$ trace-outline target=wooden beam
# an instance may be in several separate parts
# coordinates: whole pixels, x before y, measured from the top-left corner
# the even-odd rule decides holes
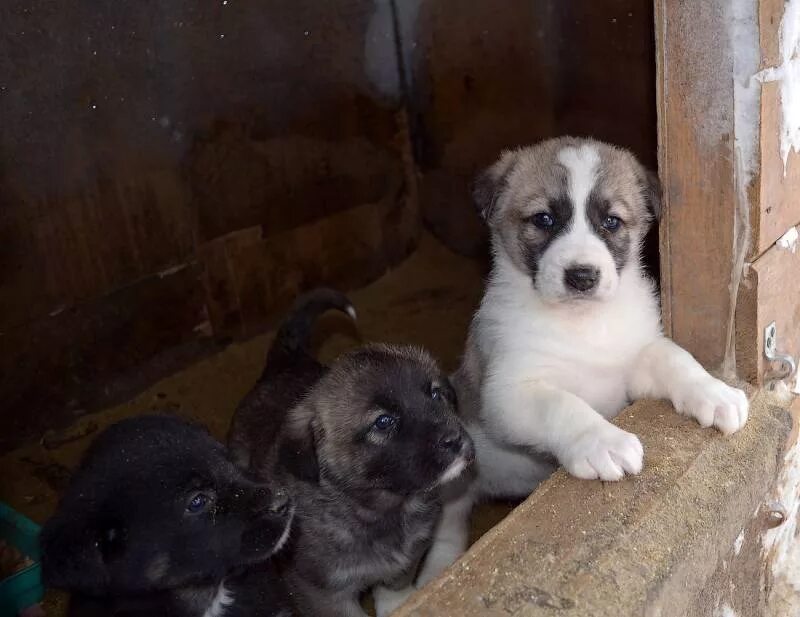
[[[726,0],[687,3],[670,0],[657,0],[655,4],[660,173],[664,188],[665,210],[661,231],[662,302],[666,332],[707,366],[716,367],[722,364],[729,338],[729,323],[733,308],[731,290],[734,254],[734,230],[736,195],[733,142],[734,119],[733,100],[733,68],[729,37],[726,28]]]

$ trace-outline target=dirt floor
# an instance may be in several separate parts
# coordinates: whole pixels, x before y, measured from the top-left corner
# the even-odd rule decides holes
[[[68,481],[72,470],[95,435],[110,424],[125,417],[161,411],[167,411],[203,422],[218,438],[224,438],[233,410],[259,374],[272,333],[266,333],[245,342],[233,344],[214,356],[203,360],[157,383],[126,403],[78,419],[66,430],[43,436],[42,442],[17,449],[0,458],[0,499],[41,524],[53,512],[60,491]],[[353,327],[346,318],[331,314],[322,319],[317,334],[320,358],[329,359],[363,341],[383,341],[421,344],[431,350],[449,371],[457,366],[470,318],[478,303],[483,285],[484,265],[452,253],[429,236],[425,236],[416,252],[401,265],[367,287],[349,293],[359,315],[357,327]],[[479,536],[509,512],[510,506],[496,505],[481,509],[475,516],[474,536]],[[49,615],[61,615],[63,599],[59,594],[49,594],[46,603]]]

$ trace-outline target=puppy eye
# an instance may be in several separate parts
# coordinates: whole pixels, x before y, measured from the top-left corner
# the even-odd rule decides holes
[[[539,212],[525,219],[526,221],[531,223],[538,228],[545,230],[551,228],[555,224],[555,220],[553,216],[546,212]]]
[[[190,514],[198,514],[207,510],[212,501],[212,498],[204,493],[195,493],[190,499],[186,507],[186,512]]]
[[[605,229],[612,232],[616,231],[620,228],[622,224],[622,220],[618,217],[614,216],[608,216],[603,220],[602,227]]]
[[[374,421],[373,425],[377,430],[381,431],[385,431],[391,429],[396,423],[396,418],[390,415],[386,414],[382,414]]]
[[[437,385],[431,383],[430,390],[430,396],[432,400],[439,400],[442,396],[442,392],[441,388]]]

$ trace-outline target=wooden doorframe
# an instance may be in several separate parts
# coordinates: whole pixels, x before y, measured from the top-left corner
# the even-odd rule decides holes
[[[780,253],[775,241],[800,221],[800,210],[793,196],[800,194],[800,156],[790,152],[785,165],[781,158],[781,102],[779,85],[764,78],[782,63],[779,46],[784,0],[752,0],[734,5],[728,0],[709,0],[689,3],[672,0],[655,0],[659,165],[663,188],[664,212],[660,227],[661,295],[665,332],[696,356],[707,367],[761,386],[768,363],[764,355],[764,330],[774,320],[784,333],[782,346],[796,358],[800,357],[800,338],[791,335],[799,327],[800,301],[791,291],[791,282],[796,280],[797,258]]]
[[[708,368],[721,368],[730,352],[735,296],[730,290],[737,285],[738,276],[733,265],[736,257],[736,175],[733,137],[734,133],[732,62],[724,20],[718,19],[726,0],[686,3],[669,0],[655,0],[659,166],[663,189],[664,211],[660,227],[661,292],[664,327],[667,334],[692,353]]]

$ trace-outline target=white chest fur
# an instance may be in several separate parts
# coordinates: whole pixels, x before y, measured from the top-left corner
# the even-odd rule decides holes
[[[651,283],[633,268],[622,273],[618,291],[611,300],[600,302],[587,301],[573,304],[548,305],[542,302],[532,290],[529,278],[504,275],[491,280],[477,317],[479,324],[474,330],[481,354],[487,363],[487,371],[500,371],[516,379],[539,380],[578,396],[607,418],[615,416],[627,402],[627,376],[641,349],[660,334],[659,313]]]
[[[223,582],[219,586],[210,604],[204,612],[203,617],[224,617],[227,609],[229,607],[233,604],[234,598],[230,591],[227,590]]]

